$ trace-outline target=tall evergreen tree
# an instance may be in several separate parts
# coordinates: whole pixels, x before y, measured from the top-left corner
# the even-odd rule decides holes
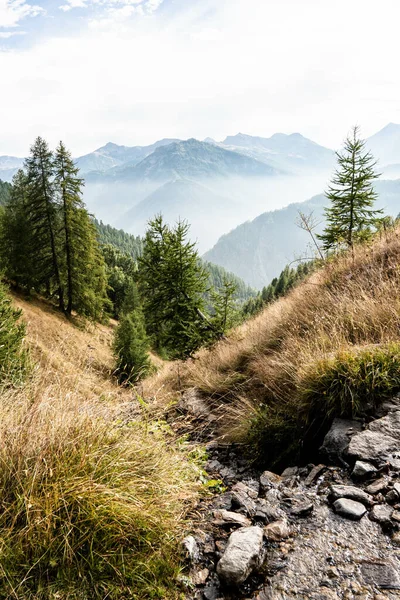
[[[207,288],[208,273],[201,264],[194,244],[187,240],[189,224],[180,221],[173,229],[167,226],[160,215],[151,220],[146,235],[143,254],[139,261],[140,281],[148,333],[153,339],[157,348],[165,350],[173,358],[183,358],[189,356],[202,345],[209,335],[212,325],[204,313],[204,304],[203,295]]]
[[[25,287],[29,291],[35,284],[34,272],[34,263],[36,259],[31,250],[34,241],[32,237],[27,216],[28,212],[27,201],[27,176],[21,168],[13,178],[10,195],[1,211],[0,228],[0,255],[1,265],[6,278],[18,287]]]
[[[53,174],[53,156],[45,140],[38,136],[31,148],[30,154],[25,163],[27,171],[26,181],[27,185],[26,192],[26,209],[32,244],[29,250],[35,258],[35,267],[33,275],[36,287],[44,284],[50,295],[54,286],[59,302],[60,309],[64,309],[64,293],[61,279],[60,266],[60,261],[58,253],[57,224],[57,206],[54,195]]]
[[[236,284],[231,280],[225,278],[220,289],[211,293],[211,295],[214,309],[213,324],[220,337],[224,335],[238,321],[239,313],[236,305],[235,296],[237,289]]]
[[[366,151],[364,140],[360,139],[358,127],[354,127],[351,134],[345,141],[343,152],[337,152],[338,167],[326,194],[331,204],[325,211],[327,224],[323,233],[318,236],[322,243],[325,251],[345,245],[351,248],[357,240],[364,239],[370,236],[378,218],[383,212],[373,208],[377,195],[373,187],[373,183],[380,175],[375,171],[376,163],[370,152]]]
[[[91,220],[82,200],[82,188],[85,182],[78,176],[79,171],[72,159],[71,155],[62,142],[57,147],[53,163],[54,175],[54,188],[59,205],[59,225],[61,236],[61,249],[60,253],[62,257],[61,269],[62,283],[65,290],[66,304],[64,308],[65,312],[70,315],[73,309],[90,317],[97,318],[101,315],[106,295],[106,284],[105,263],[99,247],[95,225]]]
[[[115,334],[113,349],[116,360],[116,373],[120,383],[134,383],[148,374],[151,369],[151,364],[148,352],[149,346],[149,341],[147,337],[144,322],[144,317],[141,307],[137,307],[135,310],[122,316]]]

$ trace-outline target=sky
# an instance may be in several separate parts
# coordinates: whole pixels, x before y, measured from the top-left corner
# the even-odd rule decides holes
[[[398,41],[400,0],[196,0],[0,0],[0,154],[25,156],[35,137],[40,134],[54,147],[61,138],[75,156],[89,152],[109,141],[130,146],[149,144],[163,137],[204,139],[209,136],[217,140],[239,132],[267,137],[277,132],[289,133],[298,132],[327,147],[338,148],[352,125],[359,123],[365,138],[391,122],[400,123],[400,77]]]

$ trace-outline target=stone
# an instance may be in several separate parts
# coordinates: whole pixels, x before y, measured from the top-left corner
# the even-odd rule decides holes
[[[232,491],[231,494],[232,501],[232,505],[234,508],[238,508],[251,517],[255,515],[257,510],[256,506],[256,502],[250,497],[246,493],[238,491]]]
[[[373,502],[372,496],[368,494],[364,491],[358,488],[353,486],[341,485],[332,485],[330,488],[330,492],[329,496],[332,501],[336,500],[340,498],[345,498],[350,499],[363,504],[367,506],[371,506]]]
[[[369,494],[373,495],[377,494],[386,490],[389,482],[387,478],[383,477],[375,481],[365,488],[365,491]]]
[[[352,472],[351,477],[355,479],[366,479],[371,476],[375,474],[377,471],[376,467],[375,467],[370,463],[362,461],[356,461],[354,468]]]
[[[334,502],[333,506],[336,513],[344,517],[348,518],[352,520],[360,520],[367,511],[365,507],[362,503],[346,498],[340,498]]]
[[[192,574],[191,578],[194,585],[199,586],[204,585],[206,582],[208,578],[209,574],[209,570],[205,567],[204,569],[193,574]]]
[[[391,538],[392,544],[396,546],[396,547],[400,547],[400,531],[396,531],[392,536]]]
[[[385,524],[390,523],[393,512],[393,509],[389,506],[385,504],[378,504],[373,506],[369,514],[369,518],[373,521],[377,522],[381,524]]]
[[[385,499],[385,501],[389,504],[394,504],[399,501],[399,496],[397,492],[393,489],[392,489],[386,494]]]
[[[242,482],[238,482],[231,488],[233,493],[234,492],[238,492],[238,493],[247,495],[249,498],[253,499],[257,499],[258,495],[258,489],[256,490],[254,486],[254,485],[251,487]],[[259,489],[259,485],[257,481],[258,487]]]
[[[182,544],[183,550],[186,555],[190,560],[192,562],[197,562],[200,557],[200,550],[197,542],[194,536],[188,536],[183,539]]]
[[[392,520],[399,523],[400,521],[400,511],[398,510],[393,510],[392,517],[391,515]]]
[[[267,540],[272,541],[280,541],[286,539],[290,536],[290,530],[286,519],[282,519],[269,524],[264,527],[264,534]]]
[[[376,417],[383,417],[392,412],[400,410],[400,397],[394,397],[383,402],[376,408],[375,413]]]
[[[295,516],[304,517],[309,516],[312,512],[314,508],[314,506],[312,502],[311,501],[307,501],[293,507],[291,511],[291,514]]]
[[[238,525],[242,526],[247,527],[251,525],[251,521],[245,516],[239,513],[222,509],[220,510],[214,511],[214,523],[217,525]]]
[[[268,522],[272,522],[277,520],[285,516],[285,512],[281,508],[274,506],[269,503],[264,499],[258,499],[256,506],[256,512],[255,517]]]
[[[290,479],[293,477],[297,476],[299,472],[299,467],[293,466],[295,467],[288,467],[282,472],[281,477],[284,481],[286,479]]]
[[[394,490],[398,495],[400,498],[400,484],[399,482],[395,482],[397,483],[394,483],[393,488]]]
[[[370,423],[365,430],[356,434],[351,438],[348,450],[348,456],[368,462],[372,462],[380,467],[388,463],[394,470],[400,470],[400,456],[399,452],[400,434],[400,412],[396,411],[390,413],[383,417],[375,420]]]
[[[206,417],[210,414],[210,410],[205,401],[202,397],[198,389],[194,388],[190,388],[184,392],[180,401],[178,407],[181,411],[189,414],[198,419]]]
[[[212,506],[217,509],[221,509],[230,510],[232,507],[232,497],[230,493],[229,492],[225,492],[214,499],[212,503]]]
[[[270,489],[271,488],[275,488],[282,480],[280,476],[276,474],[269,471],[264,471],[260,477],[260,482],[261,488],[264,492]]]
[[[325,465],[321,464],[320,465],[314,466],[309,474],[305,480],[305,485],[309,486],[314,483],[317,478],[325,471],[327,467]]]
[[[327,457],[330,463],[343,463],[350,440],[353,435],[361,430],[361,424],[357,421],[335,418],[331,427],[325,437],[322,445],[320,449],[321,454]]]
[[[400,589],[400,580],[399,573],[392,564],[388,562],[373,561],[366,561],[361,563],[361,572],[364,579],[367,584],[374,585],[382,589]]]
[[[263,550],[263,529],[256,526],[242,528],[232,533],[230,537],[224,553],[217,565],[217,573],[224,582],[230,585],[237,585],[244,582],[248,578],[252,571],[260,566],[262,560]]]

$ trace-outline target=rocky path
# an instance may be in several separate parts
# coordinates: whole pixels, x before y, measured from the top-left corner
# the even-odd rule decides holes
[[[364,428],[357,422],[336,420],[325,440],[321,455],[327,464],[309,465],[303,468],[291,467],[279,475],[270,472],[258,473],[249,470],[244,460],[230,448],[220,447],[213,441],[208,448],[208,473],[225,481],[226,490],[211,500],[203,500],[198,507],[198,529],[183,541],[190,565],[190,578],[182,578],[188,600],[240,600],[288,600],[294,598],[308,600],[400,600],[400,400],[396,399],[382,408],[381,415]],[[342,466],[329,466],[333,461]]]

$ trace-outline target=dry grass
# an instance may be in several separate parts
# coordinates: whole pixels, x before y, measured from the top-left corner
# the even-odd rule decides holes
[[[110,346],[112,329],[103,325],[79,330],[55,312],[38,302],[32,303],[16,298],[28,326],[28,345],[36,363],[32,377],[23,388],[6,390],[2,393],[0,419],[0,598],[31,599],[86,600],[98,598],[174,599],[179,597],[176,581],[180,566],[177,544],[188,525],[184,517],[198,495],[198,470],[176,446],[173,438],[164,433],[162,423],[139,420],[138,404],[131,390],[116,387],[110,376],[113,362]]]
[[[356,248],[354,258],[350,255],[341,256],[330,262],[284,298],[267,307],[265,311],[236,331],[230,339],[221,342],[210,351],[201,351],[195,359],[179,366],[179,378],[176,367],[169,368],[145,384],[145,395],[154,397],[160,405],[171,403],[181,389],[194,386],[202,391],[220,420],[222,434],[258,445],[265,458],[273,462],[277,458],[273,449],[285,444],[288,451],[299,447],[298,441],[306,435],[315,417],[309,414],[310,402],[310,378],[320,375],[319,368],[326,361],[345,351],[358,354],[365,346],[378,346],[400,341],[400,232],[397,228],[386,237]],[[325,396],[319,387],[321,412],[334,397]],[[318,405],[316,398],[312,398],[313,406]]]

